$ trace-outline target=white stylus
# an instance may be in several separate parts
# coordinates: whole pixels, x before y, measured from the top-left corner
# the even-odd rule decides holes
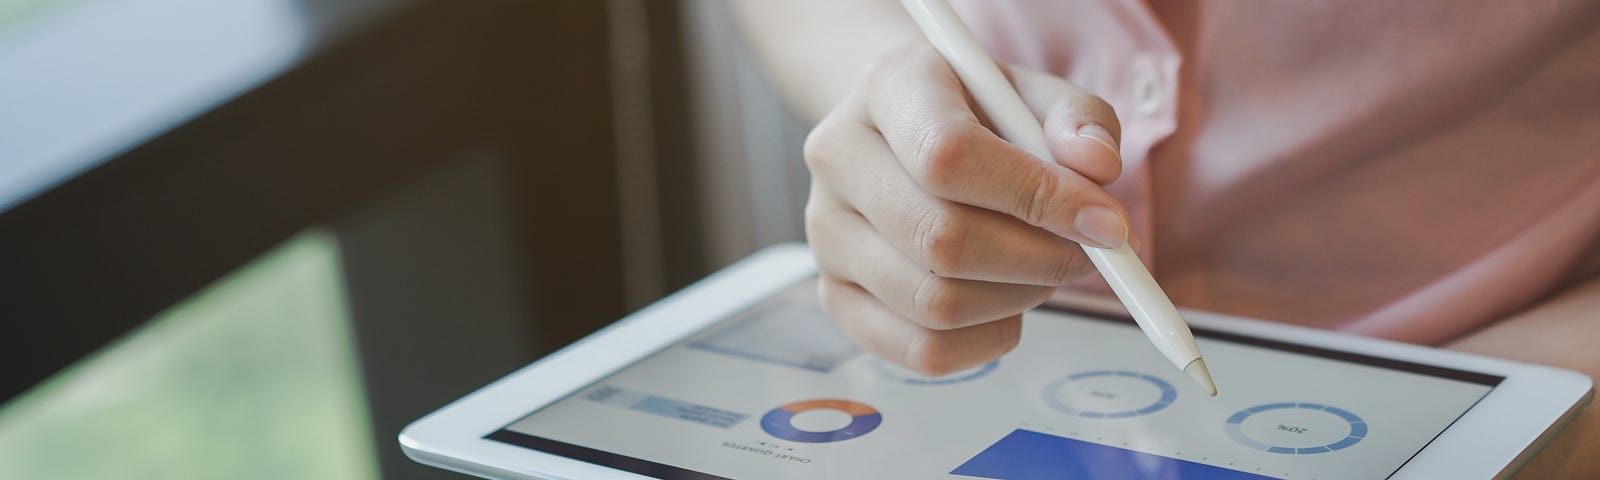
[[[1006,140],[1041,159],[1052,159],[1041,126],[991,58],[985,52],[945,0],[902,0],[903,5],[928,39],[954,69],[967,90]],[[1188,326],[1164,292],[1135,253],[1126,245],[1113,249],[1103,249],[1084,245],[1084,250],[1148,338],[1165,357],[1214,396],[1217,390]]]

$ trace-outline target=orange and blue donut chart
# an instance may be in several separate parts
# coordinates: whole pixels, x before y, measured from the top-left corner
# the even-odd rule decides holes
[[[873,407],[854,401],[835,399],[814,399],[787,404],[767,412],[762,418],[760,423],[763,430],[774,437],[790,441],[806,443],[824,443],[846,440],[864,435],[877,428],[882,422],[882,415]],[[799,429],[793,425],[792,420],[797,414],[819,409],[838,410],[851,416],[850,423],[841,428],[829,431],[811,431]]]

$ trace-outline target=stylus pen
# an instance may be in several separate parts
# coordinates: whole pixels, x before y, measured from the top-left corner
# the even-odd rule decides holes
[[[950,64],[967,90],[1006,140],[1041,159],[1051,159],[1042,128],[995,63],[985,52],[945,0],[901,0],[904,6],[928,39]],[[1189,328],[1175,307],[1135,253],[1126,245],[1113,249],[1104,249],[1083,245],[1084,250],[1148,338],[1165,357],[1214,396],[1217,390]]]

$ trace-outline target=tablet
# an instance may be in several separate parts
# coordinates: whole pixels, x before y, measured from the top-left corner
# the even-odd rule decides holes
[[[1265,479],[1491,478],[1509,476],[1591,399],[1591,380],[1575,372],[1454,352],[1201,312],[1185,312],[1221,392],[1211,398],[1161,357],[1113,299],[1079,297],[1025,314],[1023,340],[1012,353],[974,369],[932,379],[904,370],[858,349],[828,320],[815,295],[816,270],[804,245],[772,247],[411,424],[399,439],[408,456],[420,462],[484,477],[512,479],[871,479],[916,478],[1065,479],[1092,478]]]

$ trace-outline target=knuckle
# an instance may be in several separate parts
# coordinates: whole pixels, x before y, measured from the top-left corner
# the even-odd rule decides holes
[[[1069,188],[1056,179],[1048,175],[1037,175],[1032,177],[1033,184],[1030,192],[1024,195],[1019,196],[1019,200],[1023,204],[1017,206],[1016,211],[1021,212],[1023,216],[1022,220],[1032,225],[1041,226],[1046,224],[1058,215],[1065,209],[1075,204],[1079,193],[1076,189]]]
[[[833,129],[828,122],[823,122],[809,132],[804,141],[802,151],[802,156],[807,167],[814,175],[822,171],[827,167],[832,156],[828,154],[830,144],[834,141]]]
[[[902,47],[893,49],[875,57],[866,64],[865,71],[867,78],[876,78],[884,75],[896,69],[899,64],[903,61],[906,55],[907,47]]]
[[[806,204],[804,230],[818,269],[825,277],[843,280],[855,278],[862,274],[861,265],[849,261],[853,256],[851,246],[857,239],[849,238],[850,230],[841,225],[840,215],[849,215],[836,210],[817,207],[818,202],[813,200]]]
[[[876,87],[886,87],[890,84],[878,83],[878,79],[886,79],[895,77],[902,70],[936,60],[943,61],[937,52],[931,45],[921,42],[913,42],[890,50],[874,58],[868,62],[865,68],[865,73],[869,83]]]
[[[820,200],[814,197],[819,193],[813,192],[805,205],[803,211],[804,220],[808,228],[819,227],[823,222],[827,210],[822,206]]]
[[[1063,262],[1052,262],[1045,273],[1044,283],[1048,285],[1057,286],[1063,285],[1077,278],[1079,273],[1073,268],[1071,260]]]
[[[918,284],[913,295],[914,310],[916,311],[921,323],[930,328],[941,330],[957,328],[963,324],[960,315],[960,290],[951,280],[928,274]]]
[[[930,43],[918,41],[901,47],[898,52],[906,63],[910,65],[928,66],[931,65],[941,65],[945,63],[944,57]]]
[[[902,65],[915,65],[938,61],[943,62],[942,57],[932,45],[926,42],[917,41],[907,43],[892,49],[881,55],[871,64],[871,68],[880,69],[891,68]]]
[[[1044,280],[1046,285],[1057,286],[1063,285],[1082,277],[1088,273],[1092,264],[1088,257],[1077,244],[1065,242],[1058,247],[1058,253],[1051,257],[1059,260],[1048,262]]]
[[[937,195],[946,196],[962,182],[968,180],[971,154],[976,137],[972,126],[966,122],[956,121],[936,122],[924,128],[915,164],[925,186]]]
[[[921,255],[925,265],[937,276],[948,276],[958,273],[961,266],[961,259],[967,240],[967,231],[964,225],[956,220],[949,210],[940,205],[931,205],[921,209],[914,220],[913,245]]]
[[[830,214],[829,210],[821,206],[821,202],[814,198],[807,200],[803,213],[805,234],[815,252],[820,248],[826,248],[820,240],[827,238],[826,233],[830,226],[829,218]]]

